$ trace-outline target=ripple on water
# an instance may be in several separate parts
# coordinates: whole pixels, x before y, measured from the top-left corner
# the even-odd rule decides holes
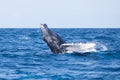
[[[117,30],[95,29],[52,29],[54,30],[58,33],[65,38],[66,41],[71,42],[80,42],[89,42],[93,40],[93,42],[100,42],[100,43],[105,45],[108,49],[107,51],[99,52],[93,52],[86,54],[75,54],[77,53],[71,54],[53,54],[49,49],[45,43],[43,42],[39,29],[0,29],[0,80],[120,80],[120,53],[120,45],[119,34],[120,30],[118,28]]]

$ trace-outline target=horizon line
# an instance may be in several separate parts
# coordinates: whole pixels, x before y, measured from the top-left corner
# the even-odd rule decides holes
[[[119,29],[120,27],[50,27],[48,28],[55,29],[88,29],[86,28],[93,29],[108,29],[106,28],[111,29],[109,28],[113,29],[111,28],[115,29]],[[0,27],[0,29],[40,29],[37,27]]]

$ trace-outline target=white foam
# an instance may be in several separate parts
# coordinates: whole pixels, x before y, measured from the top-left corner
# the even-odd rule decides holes
[[[31,38],[27,36],[22,36],[18,38],[24,40],[29,40]]]
[[[66,53],[71,53],[75,52],[80,53],[93,52],[106,51],[107,49],[107,47],[102,44],[98,44],[93,42],[88,42],[90,43],[71,43],[61,44],[63,45],[60,45],[66,49]]]

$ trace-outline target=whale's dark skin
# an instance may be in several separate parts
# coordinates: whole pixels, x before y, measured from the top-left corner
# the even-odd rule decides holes
[[[49,29],[47,25],[45,24],[41,24],[41,27],[40,28],[42,33],[43,39],[47,44],[52,52],[57,54],[58,53],[63,53],[65,51],[64,48],[61,48],[61,44],[67,43],[58,35],[58,34]]]

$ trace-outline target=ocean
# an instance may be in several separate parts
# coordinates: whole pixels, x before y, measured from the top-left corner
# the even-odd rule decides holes
[[[98,50],[97,52],[91,52],[83,54],[76,53],[66,54],[53,54],[48,47],[46,43],[42,40],[42,36],[40,31],[41,30],[37,28],[35,29],[28,29],[30,28],[22,29],[11,29],[5,28],[7,29],[0,29],[0,80],[120,80],[120,30],[119,28],[113,29],[91,29],[87,28],[83,29],[79,28],[68,28],[66,29],[56,28],[51,29],[56,32],[67,42],[75,42],[79,43],[80,42],[84,43],[88,42],[97,43],[104,45],[107,49],[106,51],[102,51]]]

